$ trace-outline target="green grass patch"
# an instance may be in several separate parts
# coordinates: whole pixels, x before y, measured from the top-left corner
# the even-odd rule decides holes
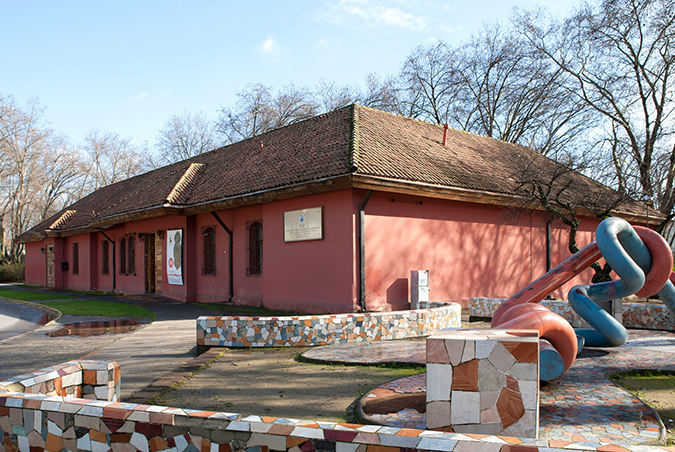
[[[13,289],[0,288],[0,297],[24,301],[36,301],[57,300],[72,299],[72,295],[63,295],[43,292],[41,291],[28,291]]]
[[[671,371],[655,369],[651,370],[636,370],[613,374],[609,376],[612,381],[640,398],[657,412],[661,418],[666,428],[667,432],[665,442],[667,446],[671,446],[675,444],[675,373]]]
[[[65,292],[80,294],[88,295],[109,296],[119,296],[124,295],[121,293],[113,292],[99,291],[77,290],[70,289],[66,289]]]
[[[60,311],[65,315],[80,316],[95,316],[116,317],[139,318],[150,318],[154,320],[156,315],[144,307],[136,305],[121,303],[96,300],[73,300],[69,301],[57,301],[46,304]]]
[[[268,317],[291,316],[297,316],[301,314],[285,311],[272,311],[262,308],[243,306],[237,306],[217,303],[195,303],[195,304],[215,311],[222,315],[236,315],[245,314],[258,317]]]

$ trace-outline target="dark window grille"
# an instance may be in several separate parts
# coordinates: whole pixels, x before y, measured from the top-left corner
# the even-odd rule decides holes
[[[203,262],[202,275],[216,275],[216,247],[215,228],[209,227],[203,231]]]
[[[72,248],[72,274],[74,275],[78,275],[79,273],[79,247],[78,243],[73,243]]]
[[[126,248],[126,242],[125,238],[121,238],[120,240],[119,255],[120,264],[119,273],[122,274],[126,274],[126,257],[124,251]]]
[[[103,240],[105,241],[102,241],[102,267],[101,272],[105,275],[109,274],[109,243],[107,240]]]
[[[261,221],[252,221],[247,227],[248,240],[247,255],[248,262],[247,263],[247,275],[260,275],[262,272],[262,256],[263,250],[262,237],[262,225]]]
[[[135,268],[135,239],[133,236],[128,238],[128,274],[135,274],[136,269]],[[124,248],[121,249],[121,254],[125,253],[124,252]]]

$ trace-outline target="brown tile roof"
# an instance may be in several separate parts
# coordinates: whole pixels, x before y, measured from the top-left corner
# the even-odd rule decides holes
[[[104,227],[134,219],[133,214],[156,210],[155,215],[167,214],[163,209],[186,209],[187,214],[198,209],[219,208],[224,201],[311,184],[326,185],[328,179],[360,177],[364,179],[395,181],[399,183],[426,184],[442,189],[464,190],[511,197],[519,193],[518,181],[527,173],[550,175],[562,168],[558,164],[524,147],[452,129],[448,130],[447,146],[442,145],[444,127],[353,105],[243,141],[101,188],[23,234],[20,241],[39,240],[44,234],[73,233],[97,227]],[[565,175],[574,182],[569,192],[581,197],[594,193],[604,196],[613,196],[615,192],[577,173]],[[644,212],[644,205],[637,203],[626,208],[637,214]]]

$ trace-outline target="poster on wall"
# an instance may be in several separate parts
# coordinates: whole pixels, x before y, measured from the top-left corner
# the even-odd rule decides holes
[[[182,239],[183,233],[182,229],[176,229],[174,230],[168,230],[167,249],[167,273],[168,283],[174,285],[183,285],[182,272],[183,267],[182,256]]]

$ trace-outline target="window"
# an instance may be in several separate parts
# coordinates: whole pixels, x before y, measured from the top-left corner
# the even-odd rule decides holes
[[[119,255],[120,264],[119,271],[120,274],[126,274],[126,255],[125,257],[126,242],[125,238],[121,238],[120,240],[120,244],[119,249],[120,250]]]
[[[258,220],[250,223],[247,227],[248,240],[247,255],[248,260],[247,265],[247,275],[260,275],[262,272],[262,222]]]
[[[132,235],[128,239],[128,274],[135,274],[135,239]],[[121,254],[124,254],[124,248],[121,249]]]
[[[72,274],[74,275],[78,275],[79,273],[79,246],[77,242],[72,244]]]
[[[102,267],[101,272],[105,275],[109,274],[109,243],[107,240],[103,240],[105,241],[102,241]]]
[[[216,250],[215,227],[208,227],[202,231],[203,239],[203,262],[202,275],[216,275]]]

